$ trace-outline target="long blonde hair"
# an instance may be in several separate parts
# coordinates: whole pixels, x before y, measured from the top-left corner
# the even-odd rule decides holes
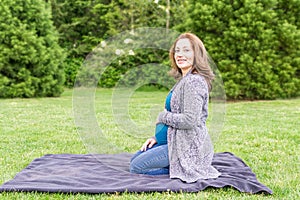
[[[209,61],[209,57],[204,45],[202,41],[195,35],[191,33],[183,33],[177,38],[171,48],[170,47],[169,57],[171,61],[172,70],[171,71],[171,75],[177,79],[182,77],[182,74],[181,70],[177,65],[174,56],[176,43],[181,39],[188,39],[191,43],[194,53],[194,59],[191,71],[193,72],[191,73],[197,73],[203,76],[205,79],[207,83],[209,90],[209,92],[212,88],[212,80],[214,79],[214,75],[212,69],[210,68]]]

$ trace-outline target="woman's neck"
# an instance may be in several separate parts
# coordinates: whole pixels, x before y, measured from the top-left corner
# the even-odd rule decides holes
[[[186,76],[191,69],[193,67],[187,67],[189,68],[185,68],[181,69],[182,75],[183,77]]]

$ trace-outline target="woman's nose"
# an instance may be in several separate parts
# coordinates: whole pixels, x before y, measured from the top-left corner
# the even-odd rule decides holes
[[[178,57],[182,57],[184,55],[180,52],[177,52],[174,54]]]

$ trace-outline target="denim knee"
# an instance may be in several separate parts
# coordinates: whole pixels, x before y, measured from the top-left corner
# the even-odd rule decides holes
[[[168,150],[167,145],[158,145],[156,146],[151,148],[144,152],[142,151],[137,152],[132,158],[130,162],[129,170],[131,173],[144,174],[152,173],[152,171],[158,171],[168,166],[169,165],[168,156]],[[160,173],[166,173],[164,172],[157,172]],[[165,171],[165,169],[162,170]]]
[[[134,173],[138,174],[141,173],[136,164],[134,164],[136,163],[132,161],[131,160],[129,169],[130,173]]]

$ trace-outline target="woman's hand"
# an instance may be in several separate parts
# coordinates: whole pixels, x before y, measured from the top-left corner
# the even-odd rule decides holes
[[[146,140],[146,141],[142,146],[140,150],[142,151],[146,151],[148,149],[146,148],[151,148],[151,147],[158,142],[156,141],[155,137],[153,137]]]
[[[167,109],[164,109],[164,111],[160,113],[158,115],[156,121],[156,125],[160,123],[162,122],[159,120],[159,118],[160,114],[167,112],[168,112]]]

